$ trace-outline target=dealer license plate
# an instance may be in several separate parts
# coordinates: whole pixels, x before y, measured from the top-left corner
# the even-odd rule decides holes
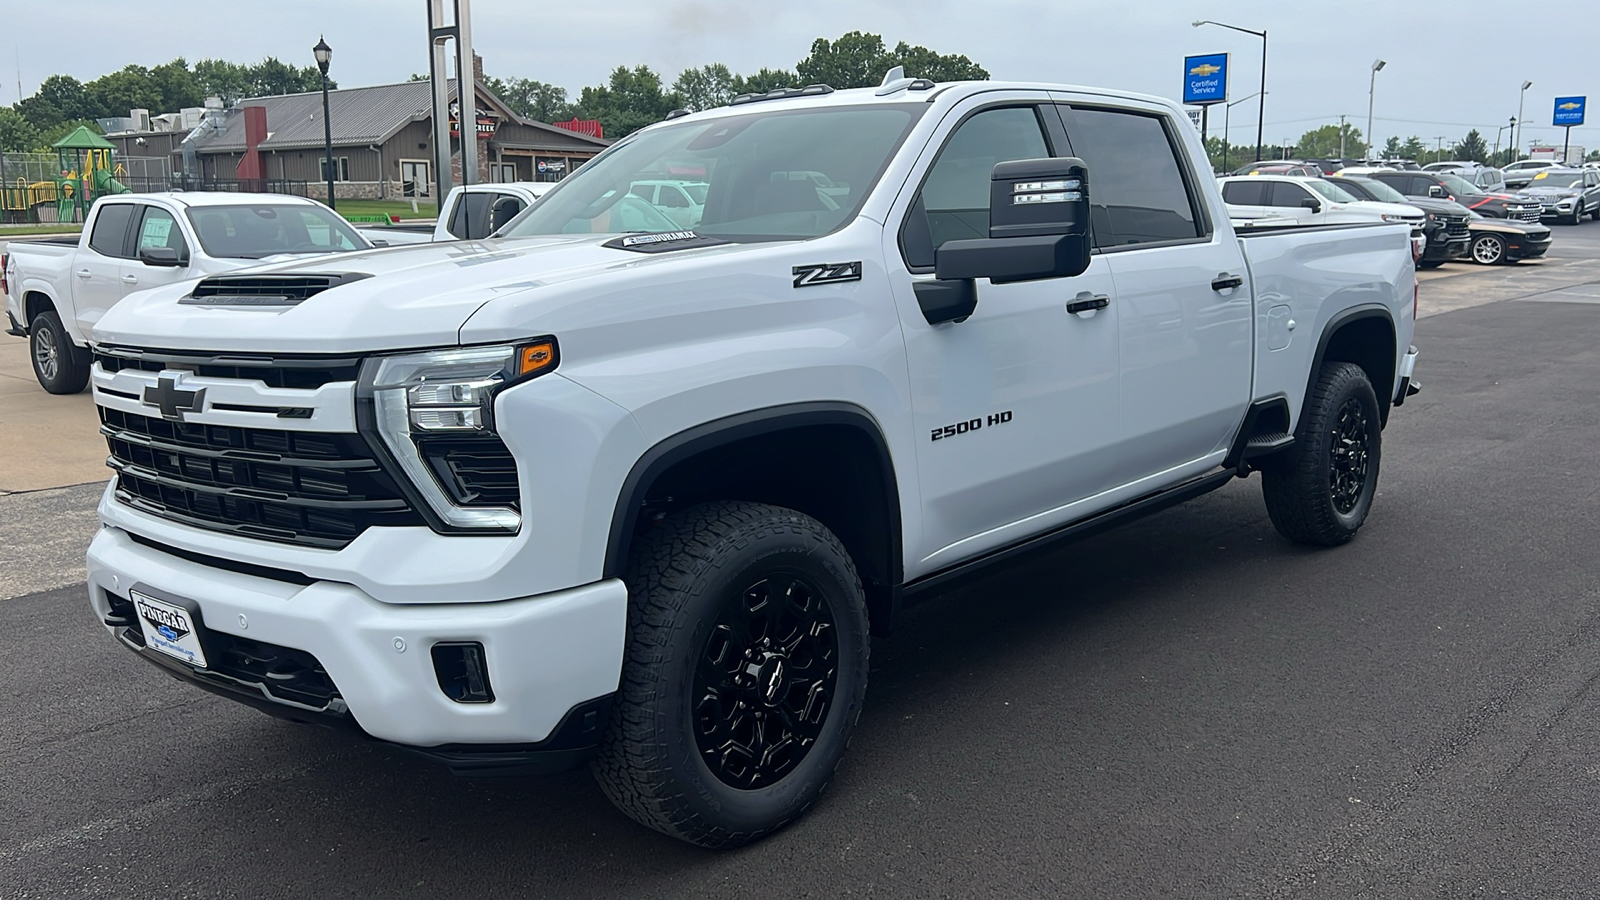
[[[189,611],[179,606],[153,598],[135,591],[130,593],[145,640],[146,646],[203,669],[207,664],[194,620]]]

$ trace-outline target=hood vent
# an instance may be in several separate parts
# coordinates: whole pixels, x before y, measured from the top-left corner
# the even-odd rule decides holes
[[[370,277],[367,273],[336,273],[330,274],[302,275],[298,274],[230,275],[217,276],[201,280],[191,295],[180,300],[180,304],[208,306],[259,307],[294,306],[314,295],[334,287]]]

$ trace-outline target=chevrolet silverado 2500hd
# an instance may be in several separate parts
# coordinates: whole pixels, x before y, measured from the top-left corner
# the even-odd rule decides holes
[[[968,573],[1209,491],[1259,470],[1271,521],[1293,542],[1335,546],[1357,535],[1376,495],[1383,423],[1413,390],[1414,249],[1406,223],[1234,233],[1195,131],[1172,102],[1118,91],[1003,83],[942,84],[893,76],[877,89],[776,91],[654,125],[619,141],[488,240],[421,245],[279,265],[140,293],[99,320],[93,382],[115,472],[88,557],[90,602],[112,636],[142,658],[200,686],[288,718],[328,722],[468,770],[517,765],[552,768],[589,761],[605,792],[636,821],[691,842],[722,848],[758,838],[795,819],[817,799],[843,756],[867,689],[869,633],[889,630],[904,605]],[[692,228],[626,234],[645,214],[633,184],[690,178],[709,187]]]
[[[372,248],[339,214],[312,200],[275,194],[169,192],[115,195],[96,201],[78,237],[10,242],[0,266],[10,334],[30,339],[30,357],[37,380],[51,394],[76,394],[87,385],[91,358],[87,338],[94,323],[121,298],[139,290],[261,264],[265,260]]]

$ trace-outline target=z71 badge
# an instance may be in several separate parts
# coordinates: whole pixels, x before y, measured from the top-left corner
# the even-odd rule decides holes
[[[841,263],[801,265],[793,267],[792,272],[794,277],[793,286],[797,288],[816,285],[857,281],[862,280],[862,261]]]

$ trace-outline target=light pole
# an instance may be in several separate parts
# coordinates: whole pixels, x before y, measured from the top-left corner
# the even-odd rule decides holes
[[[1262,157],[1262,141],[1264,122],[1264,102],[1266,94],[1267,30],[1258,31],[1209,20],[1196,20],[1191,25],[1196,28],[1209,24],[1257,36],[1261,38],[1263,42],[1261,68],[1261,82],[1259,95],[1258,120],[1258,132],[1256,146],[1256,161],[1260,161]]]
[[[1494,149],[1492,158],[1498,165],[1499,155],[1499,148],[1502,133],[1509,129],[1513,129],[1513,135],[1515,134],[1514,129],[1517,121],[1516,117],[1511,117],[1507,125],[1498,126],[1496,136]]]
[[[329,97],[328,74],[332,50],[320,35],[319,40],[312,50],[321,75],[325,139],[324,173],[327,185],[327,203],[330,208],[336,208],[334,192],[334,171],[335,163],[332,152],[331,133],[331,123],[329,115]]]
[[[1225,104],[1224,146],[1223,151],[1223,174],[1229,174],[1228,161],[1230,146],[1229,142],[1230,138],[1229,129],[1232,106],[1255,98],[1258,94],[1253,94]]]
[[[1369,84],[1369,109],[1367,139],[1369,146],[1367,157],[1372,159],[1372,148],[1375,143],[1375,138],[1373,132],[1373,105],[1375,86],[1375,76],[1386,64],[1385,60],[1377,59],[1372,63]]]
[[[1523,105],[1526,90],[1532,86],[1531,80],[1525,80],[1522,85],[1519,95],[1519,111],[1515,121],[1519,124],[1514,133],[1512,161],[1520,160],[1520,152],[1523,116]]]

